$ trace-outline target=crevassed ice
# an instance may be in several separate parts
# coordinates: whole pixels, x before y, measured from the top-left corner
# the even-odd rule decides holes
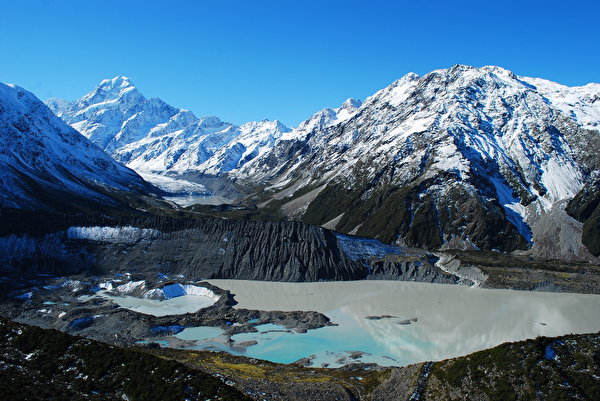
[[[144,294],[144,298],[161,299],[171,299],[177,297],[186,295],[201,296],[207,297],[213,299],[215,303],[220,297],[211,290],[204,287],[193,285],[184,285],[177,283],[173,284],[167,285],[159,289],[153,289]]]
[[[69,227],[67,230],[67,238],[72,239],[86,239],[96,241],[113,243],[117,242],[134,243],[144,239],[155,239],[159,237],[160,231],[153,229],[143,229],[129,226],[119,227],[96,227]]]
[[[398,247],[385,244],[375,239],[356,237],[341,234],[337,234],[338,242],[343,252],[351,259],[355,261],[366,260],[372,257],[381,257],[387,254],[402,254],[402,249]]]

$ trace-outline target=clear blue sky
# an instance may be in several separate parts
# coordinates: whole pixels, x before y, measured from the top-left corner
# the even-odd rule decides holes
[[[503,66],[520,75],[543,77],[571,86],[600,81],[600,31],[598,27],[600,7],[596,1],[419,1],[262,1],[258,0],[216,1],[111,1],[34,1],[0,0],[0,82],[17,83],[43,99],[53,96],[72,100],[80,97],[95,87],[101,79],[126,74],[147,97],[159,97],[176,107],[190,109],[197,115],[214,115],[235,123],[261,119],[278,119],[291,127],[323,107],[335,107],[349,97],[365,98],[408,72],[422,74],[459,63],[479,66],[491,64]]]

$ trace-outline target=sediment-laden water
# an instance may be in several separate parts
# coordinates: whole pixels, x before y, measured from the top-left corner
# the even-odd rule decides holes
[[[276,325],[256,326],[260,333],[245,333],[232,336],[233,348],[224,341],[219,341],[219,331],[200,331],[196,337],[188,328],[179,334],[180,338],[202,340],[197,348],[223,349],[238,354],[284,363],[294,362],[303,358],[309,358],[314,366],[338,366],[351,362],[373,362],[383,365],[403,365],[428,360],[438,360],[463,355],[503,343],[541,336],[556,336],[571,333],[596,332],[600,330],[600,296],[564,293],[529,292],[472,288],[461,286],[389,281],[367,281],[300,283],[289,283],[231,280],[211,280],[212,284],[231,291],[239,303],[236,307],[263,310],[313,310],[326,314],[337,326],[297,333]],[[242,344],[255,341],[255,345],[238,347]]]

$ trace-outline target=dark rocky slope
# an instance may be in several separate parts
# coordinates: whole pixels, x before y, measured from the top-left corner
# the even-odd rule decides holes
[[[593,255],[600,256],[600,177],[596,177],[575,196],[568,205],[566,211],[573,217],[583,223],[582,240],[584,244]]]
[[[54,330],[41,329],[0,319],[0,398],[4,400],[113,400],[117,399],[140,400],[207,400],[248,400],[248,397],[209,374],[187,367],[181,363],[168,360],[130,349],[119,348],[96,341],[73,336]]]
[[[272,222],[233,220],[214,218],[177,218],[162,216],[131,216],[118,218],[102,216],[63,216],[39,214],[26,216],[28,230],[20,219],[8,218],[12,233],[0,242],[6,250],[0,258],[0,266],[5,272],[16,271],[35,273],[72,274],[83,272],[98,274],[114,272],[156,272],[182,274],[188,279],[228,278],[279,281],[353,280],[371,277],[449,283],[453,283],[457,280],[434,266],[432,256],[424,252],[409,251],[396,247],[390,250],[377,250],[378,243],[374,244],[375,250],[363,249],[363,238],[347,237],[343,243],[335,232],[305,223],[293,221]],[[135,233],[126,233],[117,239],[80,235],[70,235],[63,231],[72,226],[90,227],[132,227],[140,230]],[[381,258],[387,251],[406,256],[388,259],[384,263]],[[22,235],[21,229],[27,229],[28,235]]]
[[[348,191],[343,184],[329,184],[308,207],[302,219],[313,224],[325,224],[333,219],[339,214],[339,210],[348,210],[336,225],[336,229],[342,232],[354,232],[359,235],[376,238],[386,243],[393,243],[398,240],[409,246],[437,249],[453,237],[468,238],[482,249],[494,249],[511,250],[528,248],[528,243],[506,217],[503,208],[496,202],[487,202],[481,194],[471,193],[460,186],[453,184],[450,178],[441,174],[431,178],[413,181],[402,187],[373,186],[373,182],[361,188]],[[440,196],[429,188],[447,187],[445,195]]]
[[[541,337],[531,340],[506,344],[466,356],[435,363],[420,400],[488,400],[493,401],[520,400],[597,400],[600,396],[600,382],[598,378],[600,371],[600,352],[598,348],[599,333],[598,334],[572,335],[556,338],[547,338]]]
[[[230,278],[281,281],[316,281],[320,279],[341,280],[364,278],[368,272],[365,267],[345,257],[337,245],[335,235],[331,232],[317,227],[295,222],[260,222],[205,219],[198,227],[166,233],[151,241],[141,241],[134,246],[127,244],[90,244],[89,249],[96,256],[95,267],[105,272],[116,266],[125,271],[137,271],[151,269],[168,273],[183,274],[187,277],[202,278]]]
[[[35,96],[22,88],[0,84],[0,141],[2,145],[0,152],[0,207],[7,208],[69,212],[116,212],[141,208],[147,209],[170,206],[158,197],[161,191],[145,181],[135,172],[118,163],[74,129],[68,126]]]

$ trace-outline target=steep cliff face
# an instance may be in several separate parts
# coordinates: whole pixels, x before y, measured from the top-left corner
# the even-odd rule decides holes
[[[148,269],[199,278],[230,278],[279,281],[351,280],[365,277],[368,269],[346,257],[337,246],[334,234],[321,228],[296,222],[254,222],[211,219],[194,228],[162,234],[157,238],[139,241],[133,246],[121,243],[99,244],[90,248],[95,255],[97,268],[107,270],[117,266],[124,270],[138,271]]]
[[[404,254],[405,250],[399,248],[356,251],[372,240],[355,237],[344,237],[323,228],[299,222],[261,222],[209,219],[193,228],[160,233],[150,238],[141,238],[131,243],[123,240],[107,241],[86,242],[86,248],[94,257],[94,268],[99,271],[110,271],[117,265],[121,271],[152,271],[176,274],[182,274],[187,278],[199,279],[222,278],[296,282],[330,280],[352,280],[370,278],[379,278],[452,283],[457,281],[433,265],[433,261],[425,253],[405,258],[381,259],[389,254]],[[375,240],[379,247],[384,245]]]
[[[593,255],[600,256],[600,177],[596,176],[569,202],[566,211],[574,218],[583,223],[582,234],[582,241]]]

